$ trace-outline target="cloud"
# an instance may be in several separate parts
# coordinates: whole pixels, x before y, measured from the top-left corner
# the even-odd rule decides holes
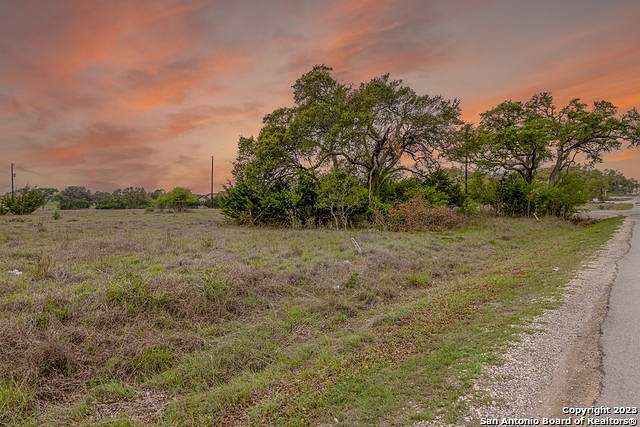
[[[552,90],[559,104],[576,95],[588,101],[599,98],[610,99],[625,109],[640,103],[640,51],[638,47],[640,6],[591,2],[579,9],[552,1],[545,8],[533,3],[516,4],[500,2],[467,3],[378,0],[329,0],[325,2],[293,2],[285,0],[252,3],[217,0],[114,0],[106,2],[24,0],[0,4],[0,158],[8,158],[43,176],[23,172],[20,178],[60,186],[76,183],[105,188],[135,184],[153,186],[194,185],[196,190],[205,190],[208,155],[216,154],[217,181],[224,182],[229,176],[238,135],[258,132],[263,114],[292,101],[290,91],[293,80],[319,62],[332,66],[339,80],[356,83],[387,72],[403,80],[418,92],[461,98],[465,118],[474,120],[478,113],[506,99],[525,99],[540,90]],[[632,154],[619,164],[638,164],[640,160]]]

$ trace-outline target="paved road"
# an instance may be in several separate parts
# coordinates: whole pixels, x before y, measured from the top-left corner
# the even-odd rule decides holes
[[[600,341],[603,355],[603,369],[604,375],[601,393],[598,404],[609,406],[629,405],[634,406],[640,406],[640,205],[636,204],[633,210],[624,212],[634,222],[630,250],[619,263],[617,277],[611,290],[609,302],[609,309],[602,327],[602,333]]]

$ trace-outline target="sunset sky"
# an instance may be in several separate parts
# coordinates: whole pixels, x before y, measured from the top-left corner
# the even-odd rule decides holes
[[[228,181],[239,135],[254,135],[259,129],[262,116],[275,108],[291,104],[290,84],[301,74],[320,62],[332,66],[341,81],[357,83],[388,71],[421,93],[461,98],[464,119],[475,120],[479,112],[506,99],[523,99],[540,90],[551,90],[560,103],[577,96],[589,102],[602,98],[612,100],[623,111],[640,104],[640,0],[546,1],[419,1],[358,0],[342,1],[175,1],[167,0],[131,1],[0,0],[0,194],[10,187],[9,163],[17,164],[17,185],[55,186],[84,185],[98,191],[140,184],[149,189],[188,186],[198,192],[208,192],[210,154],[216,157],[216,187]],[[604,165],[640,179],[640,149],[611,153]]]

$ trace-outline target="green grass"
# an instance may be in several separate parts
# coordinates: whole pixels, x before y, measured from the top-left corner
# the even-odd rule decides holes
[[[585,226],[549,219],[477,218],[458,230],[435,233],[395,233],[364,230],[353,231],[252,229],[223,225],[218,214],[203,210],[180,214],[145,213],[141,211],[67,211],[56,221],[47,212],[13,221],[0,217],[0,299],[3,327],[0,331],[0,421],[16,424],[205,425],[217,424],[296,425],[331,423],[364,425],[385,423],[406,425],[439,417],[455,424],[466,408],[460,397],[470,393],[473,379],[535,315],[557,303],[573,271],[613,234],[621,219],[610,219]],[[159,413],[136,406],[148,394],[158,397]],[[116,419],[99,419],[98,405],[113,405]],[[363,246],[361,255],[352,247],[352,236]],[[15,268],[25,273],[17,278],[5,272]],[[10,356],[19,352],[27,356],[18,360]]]

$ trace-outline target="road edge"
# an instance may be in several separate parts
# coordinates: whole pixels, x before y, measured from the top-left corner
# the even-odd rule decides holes
[[[566,286],[562,306],[548,310],[529,324],[537,332],[523,334],[503,352],[498,365],[486,366],[474,385],[474,394],[484,396],[489,403],[472,405],[463,423],[477,425],[480,418],[525,417],[556,417],[562,415],[562,406],[590,406],[598,399],[602,384],[602,354],[600,344],[601,328],[607,312],[610,292],[616,277],[620,261],[629,250],[634,220],[627,217],[607,244],[594,255]]]

